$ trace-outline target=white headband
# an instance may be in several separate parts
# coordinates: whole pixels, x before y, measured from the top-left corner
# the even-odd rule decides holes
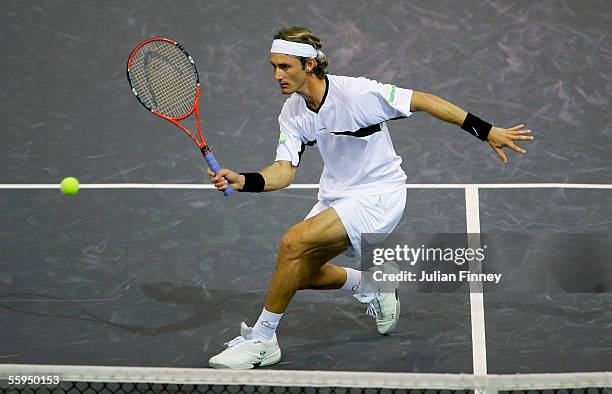
[[[301,57],[316,58],[321,56],[325,56],[323,52],[319,50],[317,50],[312,46],[308,44],[300,43],[278,39],[275,39],[273,42],[270,53],[276,53],[292,55]]]

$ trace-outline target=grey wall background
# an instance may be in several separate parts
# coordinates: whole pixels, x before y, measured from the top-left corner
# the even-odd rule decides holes
[[[125,62],[132,48],[144,38],[159,35],[175,38],[188,49],[197,62],[203,83],[203,119],[209,142],[224,166],[241,170],[257,170],[273,161],[278,130],[276,119],[285,98],[278,93],[267,61],[272,35],[280,26],[307,25],[324,39],[332,73],[366,77],[436,94],[503,127],[524,123],[538,136],[524,157],[511,154],[509,164],[503,167],[487,146],[458,129],[421,113],[391,125],[393,140],[411,182],[427,183],[524,182],[611,182],[612,117],[609,112],[612,83],[611,11],[606,1],[372,1],[299,1],[288,3],[269,1],[66,1],[3,1],[0,19],[3,54],[1,60],[1,182],[54,183],[71,174],[84,182],[200,182],[204,171],[198,152],[176,128],[147,114],[130,94],[125,75]],[[316,182],[323,166],[315,149],[307,153],[296,182]]]

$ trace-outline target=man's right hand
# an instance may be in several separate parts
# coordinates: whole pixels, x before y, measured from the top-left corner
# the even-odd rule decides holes
[[[232,171],[228,169],[221,169],[218,173],[214,174],[209,167],[207,171],[210,178],[215,187],[221,192],[227,189],[228,180],[231,185],[231,187],[238,191],[242,189],[245,181],[244,176]]]

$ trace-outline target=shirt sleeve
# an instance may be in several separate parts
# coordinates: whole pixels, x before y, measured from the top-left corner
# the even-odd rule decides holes
[[[300,158],[304,150],[304,145],[300,136],[291,126],[289,122],[283,119],[281,114],[279,117],[280,134],[278,142],[276,157],[275,161],[285,160],[286,161],[291,161],[293,166],[299,166]]]
[[[361,91],[357,94],[359,106],[361,111],[374,121],[385,121],[393,119],[404,118],[408,117],[413,114],[410,109],[413,91],[412,89],[399,88],[391,84],[383,84],[376,81],[363,78],[358,78],[359,82],[357,88]]]

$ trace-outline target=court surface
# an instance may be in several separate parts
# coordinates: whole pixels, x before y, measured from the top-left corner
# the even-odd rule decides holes
[[[524,123],[536,136],[523,157],[507,152],[510,162],[503,166],[488,147],[459,129],[420,113],[389,125],[396,151],[402,157],[409,187],[405,212],[397,232],[444,233],[612,233],[612,118],[610,114],[612,12],[605,1],[528,1],[332,2],[314,0],[285,6],[274,1],[191,2],[187,7],[174,0],[155,6],[148,2],[7,2],[0,18],[0,35],[6,47],[2,57],[0,189],[0,364],[22,364],[207,368],[207,360],[238,334],[240,321],[254,323],[263,305],[280,237],[293,224],[301,221],[315,203],[322,163],[315,148],[305,151],[295,183],[304,187],[257,195],[238,194],[227,198],[209,188],[200,154],[177,128],[146,113],[130,93],[124,65],[133,46],[149,36],[166,35],[182,43],[196,60],[203,86],[202,111],[204,130],[222,166],[246,172],[259,170],[273,161],[278,134],[277,117],[284,100],[273,80],[267,56],[273,33],[283,25],[307,25],[323,38],[332,74],[362,76],[436,94],[503,127]],[[473,374],[612,372],[612,290],[547,293],[517,285],[516,291],[484,293],[480,309],[469,291],[421,294],[401,290],[402,317],[394,334],[379,337],[363,306],[341,291],[301,291],[292,301],[277,330],[284,360],[268,369]],[[73,199],[61,195],[56,186],[65,176],[77,176],[85,188]],[[336,263],[357,268],[360,261],[341,256]],[[538,275],[538,263],[526,267]],[[484,319],[475,327],[475,312]]]

